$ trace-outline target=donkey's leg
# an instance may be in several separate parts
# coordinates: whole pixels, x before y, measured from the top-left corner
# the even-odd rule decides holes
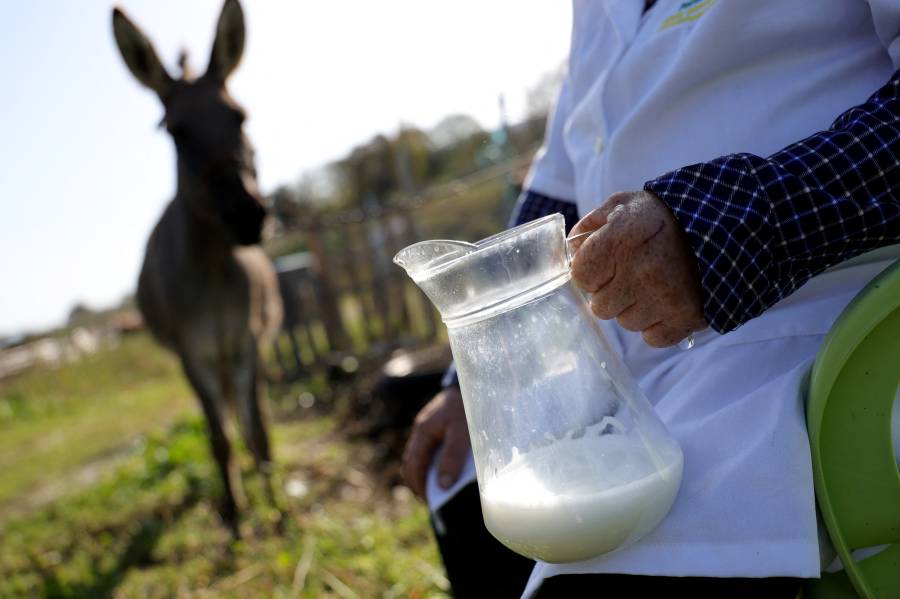
[[[224,427],[223,412],[223,401],[220,384],[215,368],[198,360],[182,356],[182,365],[186,375],[199,398],[207,423],[212,453],[221,475],[224,492],[224,499],[218,510],[224,522],[230,530],[234,538],[239,538],[239,508],[245,504],[237,463],[231,460],[231,447]]]
[[[265,492],[272,506],[277,507],[271,481],[271,453],[265,418],[265,384],[260,374],[258,349],[255,340],[250,339],[242,349],[240,363],[235,367],[238,393],[238,409],[241,428],[246,444],[252,455],[257,471],[263,476]]]

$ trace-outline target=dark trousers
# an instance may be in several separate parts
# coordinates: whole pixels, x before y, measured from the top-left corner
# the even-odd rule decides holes
[[[493,599],[518,598],[523,590],[535,562],[509,550],[490,535],[483,523],[477,486],[473,483],[463,489],[438,512],[444,526],[433,528],[454,596],[458,599],[489,597]],[[684,594],[692,599],[716,598],[733,599],[762,597],[766,599],[796,599],[802,580],[791,578],[774,578],[752,579],[731,578],[659,577],[610,574],[559,575],[545,580],[536,595],[540,599],[599,597],[610,599],[621,597],[668,596]]]

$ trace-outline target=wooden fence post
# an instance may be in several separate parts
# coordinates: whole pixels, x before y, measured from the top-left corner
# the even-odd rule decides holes
[[[405,332],[414,333],[410,307],[406,292],[408,277],[399,266],[393,265],[388,277],[389,285],[389,293],[392,303],[397,308],[396,318],[393,319],[393,333]],[[387,218],[387,225],[390,253],[395,254],[405,247],[404,240],[404,232],[409,229],[411,217],[408,210],[403,210],[396,213],[391,213]]]
[[[343,351],[349,348],[348,338],[342,320],[339,304],[339,297],[333,284],[333,278],[335,274],[330,268],[327,252],[317,222],[308,232],[307,238],[310,250],[315,258],[315,269],[318,281],[319,303],[323,322],[331,349],[335,351]]]
[[[375,308],[381,328],[379,338],[386,341],[390,334],[390,314],[391,310],[386,277],[387,272],[383,263],[383,255],[387,241],[386,232],[379,218],[368,219],[363,229],[372,277],[371,285]]]
[[[425,331],[424,333],[425,339],[430,340],[438,338],[439,324],[436,315],[436,310],[431,302],[417,286],[415,286],[415,292],[424,320]],[[422,240],[422,234],[414,217],[411,210],[405,210],[404,215],[407,220],[407,226],[405,227],[403,245],[407,246]],[[405,281],[406,285],[410,285],[410,281]]]

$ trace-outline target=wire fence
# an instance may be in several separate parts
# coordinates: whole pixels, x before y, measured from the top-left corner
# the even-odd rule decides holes
[[[530,162],[530,155],[517,157],[387,205],[307,216],[301,225],[282,234],[279,244],[302,249],[276,259],[285,312],[283,332],[275,342],[275,356],[285,379],[293,379],[340,364],[351,358],[355,362],[381,360],[398,348],[410,348],[443,343],[446,337],[440,318],[427,299],[391,259],[401,249],[422,239],[441,238],[476,240],[503,229],[514,203],[521,174]]]

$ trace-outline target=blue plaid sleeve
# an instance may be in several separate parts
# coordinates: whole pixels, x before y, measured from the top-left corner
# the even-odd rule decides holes
[[[868,250],[900,242],[900,71],[866,102],[843,113],[827,131],[819,132],[766,158],[748,154],[735,154],[680,169],[646,183],[644,188],[656,194],[671,210],[684,229],[698,261],[704,300],[704,315],[713,329],[723,334],[754,318],[825,269]]]
[[[531,190],[525,190],[520,196],[510,222],[511,227],[517,226],[548,215],[559,212],[564,216],[566,233],[579,221],[575,203],[568,201],[550,197]]]

